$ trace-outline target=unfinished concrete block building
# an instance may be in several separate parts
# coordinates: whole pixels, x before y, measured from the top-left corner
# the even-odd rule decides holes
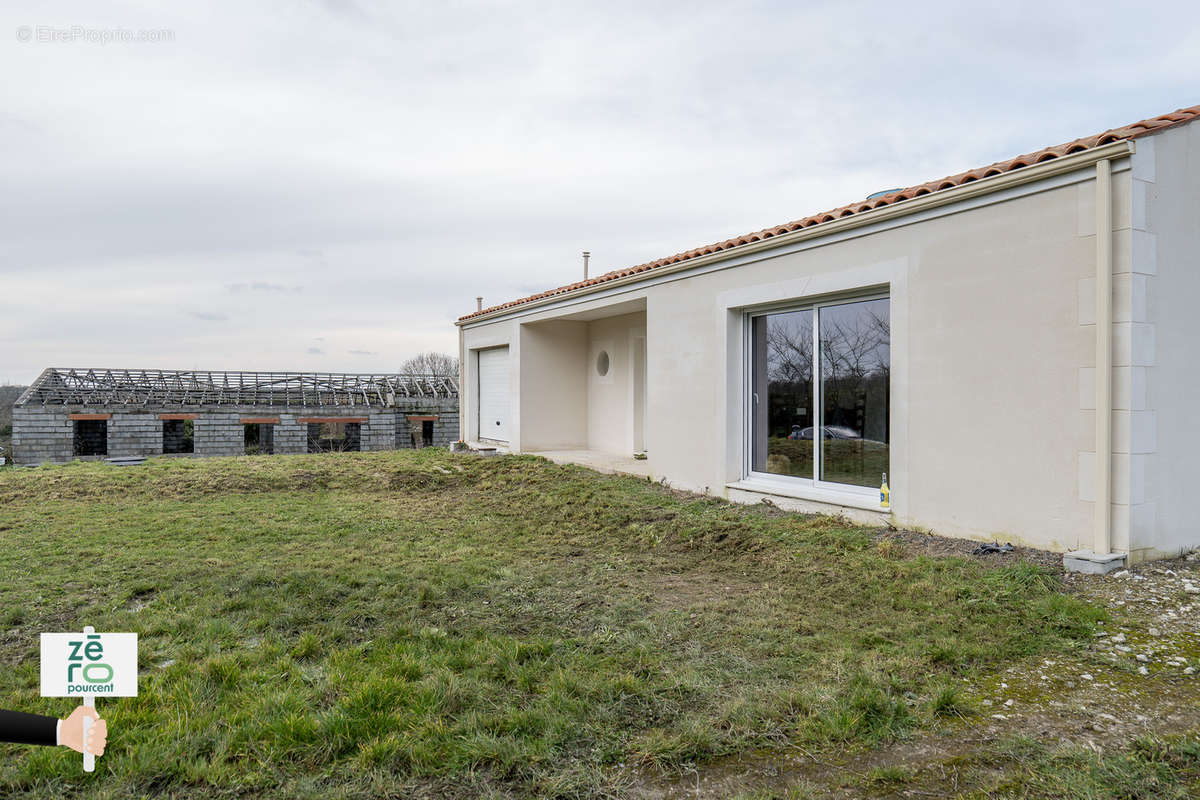
[[[452,378],[423,375],[407,375],[47,368],[14,404],[12,456],[17,464],[34,464],[85,459],[115,459],[167,455],[187,457],[381,450],[447,445],[458,439],[458,383]]]

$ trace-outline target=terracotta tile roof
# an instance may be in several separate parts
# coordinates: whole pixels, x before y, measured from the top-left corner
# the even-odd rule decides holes
[[[828,211],[635,266],[609,272],[598,276],[488,308],[460,317],[460,322],[501,310],[645,272],[784,234],[933,193],[1122,140],[1134,139],[1200,118],[1200,105],[1196,105],[1024,155],[844,206]]]

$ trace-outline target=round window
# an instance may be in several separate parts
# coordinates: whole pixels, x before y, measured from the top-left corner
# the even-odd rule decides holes
[[[597,371],[600,376],[605,376],[609,372],[610,364],[610,358],[607,351],[601,351],[597,357],[596,366]]]

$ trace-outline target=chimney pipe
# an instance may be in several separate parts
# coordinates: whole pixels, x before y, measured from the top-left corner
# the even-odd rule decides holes
[[[482,311],[483,307],[483,296],[476,296],[477,306],[477,311]]]
[[[590,251],[583,251],[582,255],[583,259],[583,274],[584,280],[588,280],[589,266]]]

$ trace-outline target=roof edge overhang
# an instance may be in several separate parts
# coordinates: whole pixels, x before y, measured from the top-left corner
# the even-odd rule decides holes
[[[463,317],[454,323],[462,329],[512,316],[517,316],[588,295],[735,258],[757,252],[779,248],[801,241],[815,239],[970,199],[1089,167],[1100,161],[1124,158],[1135,152],[1135,143],[1131,138],[1117,141],[928,194],[782,234],[763,240],[736,246],[717,252],[646,270],[635,274],[598,282],[534,300]]]
[[[13,404],[13,408],[23,406],[30,400],[37,389],[50,374],[56,372],[55,368],[45,368],[30,384],[19,396]]]

